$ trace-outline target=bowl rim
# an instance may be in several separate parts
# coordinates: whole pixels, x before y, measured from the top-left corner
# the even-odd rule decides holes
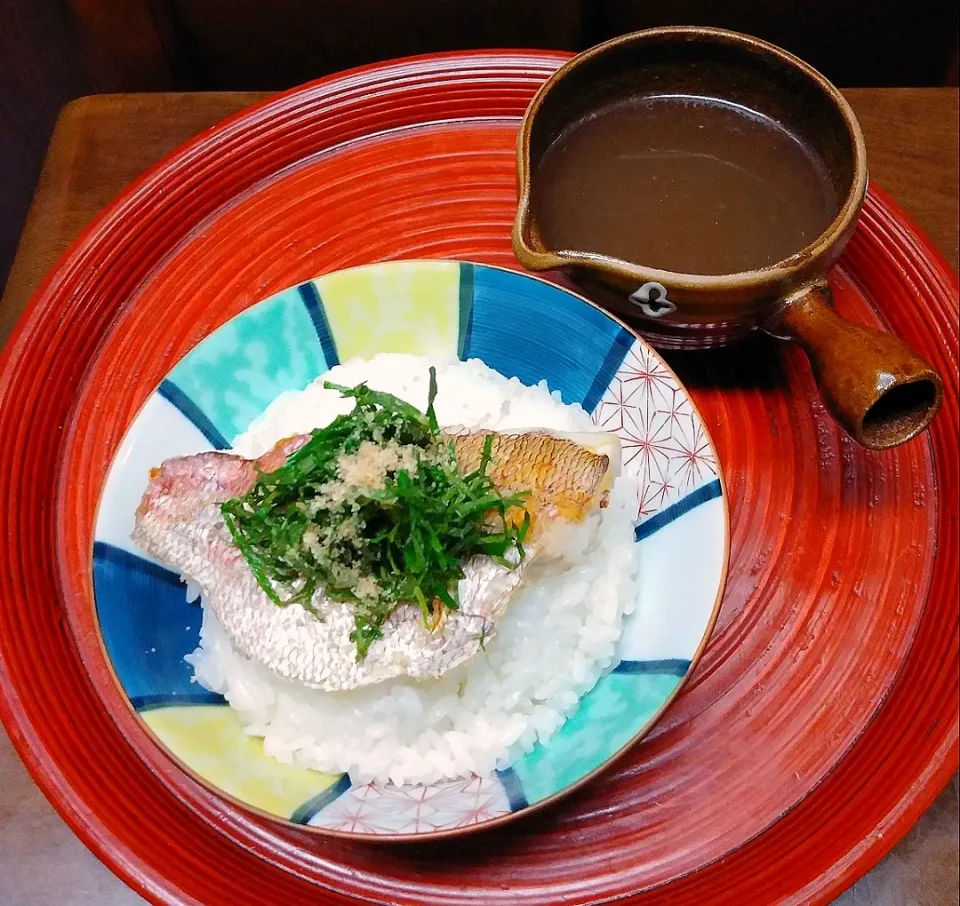
[[[816,268],[832,252],[838,256],[852,231],[864,202],[868,179],[865,140],[853,109],[837,87],[815,68],[790,52],[774,44],[740,32],[707,26],[663,26],[634,32],[605,41],[574,56],[557,69],[536,91],[522,118],[516,152],[519,192],[518,206],[512,229],[513,250],[524,266],[536,271],[575,267],[587,268],[608,275],[636,280],[638,286],[647,282],[657,282],[676,290],[705,293],[744,290],[759,292],[785,284]],[[853,172],[848,191],[836,216],[813,241],[787,258],[761,268],[721,275],[693,274],[649,267],[604,254],[573,250],[550,250],[530,234],[534,222],[531,200],[532,173],[530,148],[533,125],[549,93],[584,66],[612,51],[664,41],[703,42],[735,46],[743,50],[773,59],[805,76],[835,107],[843,119],[851,144]],[[711,300],[705,298],[697,303],[709,309]]]
[[[657,351],[628,324],[581,294],[534,274],[467,259],[435,259],[413,258],[382,261],[345,268],[300,281],[260,299],[197,341],[165,374],[215,332],[272,297],[300,285],[335,273],[447,262],[495,270],[540,283],[571,296],[613,321],[650,352],[684,392],[716,458],[723,526],[722,561],[714,601],[698,645],[677,685],[643,726],[600,765],[544,799],[477,824],[419,833],[389,834],[369,834],[332,829],[319,825],[303,824],[258,807],[222,789],[182,761],[159,737],[132,703],[119,678],[105,644],[93,584],[95,531],[106,483],[121,446],[160,384],[156,384],[130,419],[104,474],[93,518],[88,558],[91,608],[99,663],[90,663],[92,653],[82,642],[71,608],[67,608],[67,621],[81,660],[103,706],[133,750],[162,781],[178,793],[176,781],[151,758],[128,732],[127,722],[131,717],[153,746],[150,754],[172,765],[205,790],[249,814],[317,836],[376,845],[422,843],[464,837],[492,830],[545,809],[581,788],[608,769],[651,731],[688,683],[708,645],[719,616],[729,571],[731,530],[727,489],[716,447],[703,416],[685,385]],[[90,371],[82,383],[64,446],[72,447],[79,427],[78,413],[94,389],[94,373]],[[56,517],[56,566],[63,582],[69,569],[60,539],[65,529],[65,514],[58,509]],[[57,499],[64,499],[66,475],[62,470],[57,483]],[[113,704],[117,696],[124,719],[119,719]],[[104,674],[110,688],[102,688]]]

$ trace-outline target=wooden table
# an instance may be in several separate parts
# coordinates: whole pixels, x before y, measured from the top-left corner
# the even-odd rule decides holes
[[[221,119],[267,96],[260,93],[186,93],[97,96],[76,101],[63,110],[54,133],[37,191],[0,306],[0,343],[4,342],[32,293],[75,236],[119,190],[176,146]],[[955,270],[958,266],[958,89],[858,89],[845,92],[860,119],[866,138],[871,174],[927,232]],[[71,906],[76,903],[123,906],[144,902],[95,859],[63,824],[34,785],[0,729],[0,903],[21,906]],[[956,777],[907,838],[872,872],[836,902],[848,906],[958,906],[958,782]]]

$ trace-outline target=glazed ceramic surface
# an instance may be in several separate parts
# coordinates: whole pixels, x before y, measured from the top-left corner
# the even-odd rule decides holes
[[[575,794],[496,831],[424,846],[376,847],[327,838],[241,807],[178,767],[131,707],[107,661],[97,626],[90,565],[97,508],[110,464],[138,411],[178,360],[227,320],[275,292],[332,271],[397,258],[462,259],[516,268],[509,233],[517,202],[515,151],[519,122],[537,87],[569,56],[557,53],[469,52],[374,66],[286,92],[207,131],[126,190],[80,238],[35,297],[0,365],[0,510],[8,527],[0,583],[0,718],[43,791],[90,849],[152,903],[245,906],[354,906],[371,901],[409,906],[551,906],[562,903],[644,906],[823,906],[877,862],[927,809],[958,767],[957,505],[957,279],[935,250],[880,188],[871,186],[859,225],[830,280],[838,313],[853,321],[896,331],[930,358],[945,380],[945,403],[926,436],[877,455],[855,446],[815,400],[817,389],[801,351],[763,338],[745,347],[669,358],[702,415],[722,465],[731,518],[731,559],[721,610],[704,655],[676,699],[645,738]]]
[[[827,407],[853,439],[868,449],[885,449],[908,441],[928,426],[942,403],[942,381],[934,368],[911,346],[891,333],[848,323],[835,313],[827,272],[836,264],[856,227],[868,183],[865,143],[855,115],[840,91],[809,65],[774,45],[735,32],[702,27],[654,28],[615,38],[577,55],[554,74],[532,100],[521,127],[517,153],[520,196],[512,237],[517,258],[532,271],[564,268],[592,299],[627,320],[657,348],[696,349],[724,345],[758,330],[799,343],[807,353]],[[675,95],[728,104],[783,126],[815,158],[838,203],[836,213],[820,233],[807,236],[807,243],[777,262],[736,273],[680,273],[649,266],[657,262],[618,259],[595,248],[548,248],[537,220],[535,197],[555,191],[540,164],[548,147],[586,118],[603,116],[612,102]],[[578,204],[563,210],[574,221],[593,206],[612,203],[609,195],[590,194],[591,174],[604,166],[602,146],[579,158],[569,182],[579,190]],[[640,156],[659,146],[671,148],[672,168],[695,148],[667,135],[651,137],[634,128],[621,133]],[[704,225],[704,201],[695,191],[670,195],[679,222]],[[715,211],[735,209],[737,217],[723,231],[756,229],[738,189],[725,202],[713,201]],[[700,156],[713,151],[731,167],[721,137],[710,138],[709,122],[701,113],[697,144]],[[657,230],[643,211],[643,201],[624,187],[613,203],[635,207],[633,230]],[[754,132],[750,149],[759,159],[770,146],[770,131]],[[783,204],[788,208],[801,205],[802,181],[798,173]],[[686,232],[690,245],[712,241],[692,228]],[[676,191],[676,175],[660,177]],[[712,179],[699,173],[693,184]]]
[[[151,731],[191,773],[243,804],[299,824],[355,835],[427,835],[479,827],[543,803],[580,784],[641,735],[674,696],[701,652],[718,609],[727,558],[727,516],[715,453],[696,408],[674,375],[645,343],[600,310],[553,284],[495,268],[456,262],[398,262],[338,272],[287,289],[250,308],[208,336],[180,360],[141,409],[119,449],[106,481],[96,523],[93,563],[97,615],[107,654],[127,697]],[[480,359],[501,373],[531,386],[543,380],[567,402],[583,405],[599,429],[616,432],[622,442],[624,471],[640,480],[635,536],[641,547],[641,586],[637,610],[625,619],[617,666],[582,699],[580,708],[549,741],[495,774],[428,786],[357,785],[345,777],[283,764],[264,754],[260,740],[246,736],[238,717],[222,698],[195,685],[184,657],[199,645],[200,607],[187,601],[180,577],[142,554],[130,540],[134,516],[151,468],[170,457],[226,448],[280,392],[302,388],[340,362],[383,352]]]

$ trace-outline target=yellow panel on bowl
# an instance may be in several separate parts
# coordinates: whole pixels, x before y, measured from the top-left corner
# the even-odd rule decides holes
[[[457,356],[460,310],[460,268],[456,262],[391,262],[389,266],[360,268],[333,273],[315,280],[340,362],[345,362],[356,356],[368,357],[379,352],[404,353],[422,356]]]
[[[245,733],[237,713],[226,705],[193,705],[156,708],[142,712],[141,717],[161,741],[185,766],[210,783],[237,799],[271,814],[289,817],[304,803],[331,787],[340,777],[282,763],[264,753],[262,741]]]

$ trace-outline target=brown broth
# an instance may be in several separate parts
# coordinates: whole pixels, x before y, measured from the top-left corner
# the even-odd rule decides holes
[[[776,121],[739,106],[711,99],[674,96],[644,96],[614,103],[569,126],[546,150],[534,175],[534,215],[545,244],[553,250],[574,250],[604,254],[649,267],[683,273],[721,275],[760,268],[788,258],[816,239],[839,212],[838,200],[827,171],[812,150]]]

